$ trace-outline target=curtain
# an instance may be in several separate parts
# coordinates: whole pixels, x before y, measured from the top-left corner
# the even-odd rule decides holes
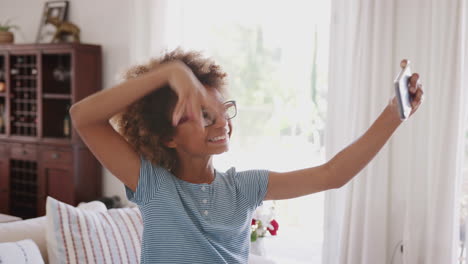
[[[180,24],[181,18],[181,0],[139,0],[131,2],[130,18],[131,22],[130,57],[132,63],[139,63],[148,61],[149,58],[154,56],[156,57],[166,50],[171,50],[180,44],[182,33]]]
[[[425,92],[425,101],[416,114],[403,123],[373,161],[344,187],[326,192],[325,205],[323,263],[455,263],[458,247],[458,197],[462,171],[464,115],[467,89],[467,4],[465,0],[429,1],[421,0],[397,1],[357,0],[333,0],[330,36],[328,111],[326,130],[326,155],[328,160],[362,134],[379,115],[393,95],[393,80],[399,69],[399,63],[402,58],[411,59],[413,71],[420,73]]]

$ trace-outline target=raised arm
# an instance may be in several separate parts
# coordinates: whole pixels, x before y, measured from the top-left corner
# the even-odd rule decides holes
[[[70,109],[70,113],[75,127],[87,126],[96,123],[108,123],[111,117],[120,112],[130,105],[149,93],[169,83],[174,87],[181,86],[180,83],[185,81],[182,86],[190,82],[197,82],[190,69],[181,62],[171,62],[162,65],[158,68],[143,75],[137,78],[129,80],[109,89],[103,90],[91,95],[76,103]],[[175,91],[179,94],[183,94],[187,97],[196,92]]]
[[[361,137],[334,156],[331,160],[324,164],[319,166],[306,169],[282,173],[270,172],[268,189],[265,200],[277,200],[293,198],[313,193],[335,188],[339,188],[345,184],[361,171],[376,155],[388,140],[401,123],[398,112],[396,102],[396,98],[393,99],[367,131]],[[411,115],[415,112],[421,103],[423,94],[422,87],[418,81],[419,76],[415,73],[411,79],[411,87],[410,92],[414,98],[412,105],[412,110]]]
[[[128,106],[155,90],[169,83],[179,96],[177,112],[173,115],[179,115],[185,111],[193,112],[200,101],[198,91],[201,85],[187,66],[181,62],[171,62],[162,65],[155,69],[137,78],[126,81],[111,88],[97,92],[72,105],[70,109],[70,115],[75,128],[85,143],[100,163],[132,190],[135,190],[138,182],[140,165],[140,158],[131,145],[118,133],[114,130],[109,121],[113,116],[121,112]],[[177,116],[173,120],[178,121]],[[186,109],[191,106],[191,110]]]

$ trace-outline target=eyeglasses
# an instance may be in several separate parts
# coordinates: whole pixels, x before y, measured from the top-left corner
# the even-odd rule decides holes
[[[237,109],[235,100],[231,100],[223,103],[224,109],[224,115],[226,120],[229,120],[233,118],[237,115]],[[212,125],[216,122],[216,113],[213,113],[205,109],[202,109],[202,114],[204,128]],[[180,119],[179,123],[179,125],[189,120],[188,117],[185,116]]]
[[[236,102],[233,100],[223,102],[225,119],[229,120],[233,118],[237,115],[237,111]],[[202,109],[203,121],[204,128],[212,125],[216,122],[216,114],[209,112],[205,109]]]

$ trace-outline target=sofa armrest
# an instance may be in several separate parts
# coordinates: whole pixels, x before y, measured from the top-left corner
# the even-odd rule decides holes
[[[27,239],[31,239],[35,242],[38,247],[41,254],[46,262],[47,264],[47,248],[45,235],[46,221],[45,216],[24,220],[6,223],[0,224],[0,243],[9,242],[14,242]]]

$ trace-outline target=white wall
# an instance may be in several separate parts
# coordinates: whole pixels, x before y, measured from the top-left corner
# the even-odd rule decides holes
[[[116,84],[118,74],[130,65],[130,15],[131,1],[96,0],[69,0],[68,20],[80,27],[81,31],[81,43],[97,44],[102,46],[103,58],[103,89],[111,87]],[[9,18],[13,19],[12,23],[19,26],[20,30],[15,32],[15,43],[32,43],[35,41],[45,1],[46,0],[0,0],[0,23]],[[104,168],[103,171],[103,196],[109,196],[117,194],[123,198],[125,197],[124,191],[122,183],[118,180]]]

